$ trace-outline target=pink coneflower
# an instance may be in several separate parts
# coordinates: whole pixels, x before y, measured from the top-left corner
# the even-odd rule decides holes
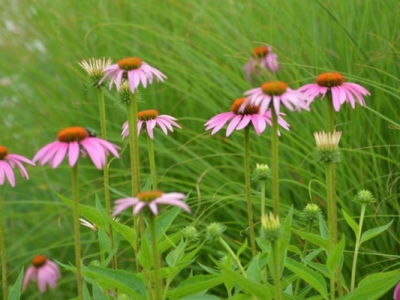
[[[345,82],[344,78],[341,74],[337,73],[323,73],[318,76],[314,84],[307,84],[299,88],[298,90],[304,93],[308,96],[313,100],[315,98],[319,96],[322,98],[327,94],[332,94],[332,100],[335,111],[339,111],[342,104],[348,101],[354,110],[356,99],[360,104],[361,106],[365,106],[365,102],[362,96],[371,95],[364,87],[354,83]]]
[[[188,205],[181,200],[185,198],[185,196],[183,193],[179,193],[175,192],[171,193],[164,193],[160,191],[146,191],[144,192],[139,192],[137,197],[131,198],[122,198],[115,201],[116,204],[112,215],[115,216],[124,210],[130,207],[133,207],[133,214],[135,215],[139,213],[143,208],[148,207],[154,215],[158,215],[158,206],[156,205],[163,204],[177,206],[190,213],[190,209]]]
[[[240,98],[235,100],[231,108],[231,111],[219,114],[210,119],[205,125],[206,126],[205,130],[214,129],[211,133],[213,135],[218,131],[228,122],[230,122],[227,128],[226,136],[229,136],[235,129],[238,130],[242,129],[251,124],[252,124],[257,134],[260,135],[265,129],[267,124],[272,126],[271,117],[271,111],[269,110],[261,114],[258,106],[251,104],[245,105],[243,112],[241,112],[243,103],[246,101],[246,98]],[[278,122],[281,126],[287,130],[289,130],[289,124],[280,116],[284,114],[280,114],[278,117]]]
[[[58,167],[64,158],[68,155],[70,167],[74,166],[77,162],[79,155],[84,156],[88,154],[96,167],[100,169],[106,164],[106,156],[110,153],[117,157],[119,157],[117,150],[119,147],[105,140],[92,136],[85,128],[77,126],[78,127],[70,127],[62,130],[58,133],[56,141],[46,145],[37,152],[33,159],[34,162],[38,161],[42,165],[48,162],[52,168]]]
[[[145,89],[148,83],[151,84],[153,80],[154,75],[158,81],[162,81],[167,78],[163,73],[144,62],[140,59],[136,57],[129,57],[120,60],[115,64],[111,65],[107,67],[103,70],[105,74],[98,84],[101,84],[106,78],[110,78],[110,82],[109,86],[110,90],[114,83],[119,91],[121,85],[124,80],[128,81],[130,90],[133,94],[140,83],[141,83]]]
[[[32,281],[36,282],[37,281],[39,289],[41,293],[45,293],[47,285],[53,289],[56,287],[56,282],[61,276],[59,268],[56,263],[48,259],[43,255],[38,255],[32,259],[32,264],[28,268],[25,274],[23,282],[23,290],[25,290],[29,282]]]
[[[304,94],[295,90],[290,89],[286,83],[279,81],[273,81],[264,83],[261,87],[252,89],[244,93],[245,96],[247,96],[247,100],[244,104],[250,103],[254,105],[260,105],[260,110],[262,114],[269,109],[274,109],[275,113],[280,113],[280,107],[281,103],[290,110],[294,110],[295,109],[299,111],[302,109],[309,110],[309,104],[306,102],[310,99]],[[244,108],[242,104],[242,109]]]
[[[396,300],[400,300],[400,284],[399,282],[396,286],[395,290],[394,291],[393,299]]]
[[[138,120],[138,135],[139,135],[143,125],[145,124],[147,133],[148,133],[149,137],[153,139],[153,129],[158,125],[167,136],[169,130],[173,132],[173,126],[178,128],[182,128],[175,122],[176,118],[168,115],[159,115],[158,110],[146,110],[140,112],[137,114]],[[128,122],[123,123],[122,137],[124,138],[129,135],[129,127]]]
[[[276,73],[279,69],[278,57],[277,54],[273,53],[271,46],[267,45],[263,45],[255,48],[253,50],[252,56],[247,63],[243,66],[248,82],[252,82],[251,74],[253,73],[258,76],[261,75],[261,68],[268,69],[272,73]]]
[[[9,154],[8,149],[4,146],[0,146],[0,185],[3,185],[6,177],[13,188],[15,185],[15,178],[14,174],[13,169],[16,165],[19,169],[22,177],[29,179],[28,173],[22,163],[26,163],[34,166],[34,163],[28,159],[22,156],[15,154]]]

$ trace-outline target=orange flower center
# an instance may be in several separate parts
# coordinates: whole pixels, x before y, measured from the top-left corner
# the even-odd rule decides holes
[[[150,202],[162,196],[163,194],[163,192],[159,191],[146,191],[142,192],[139,192],[137,196],[138,199],[143,202]]]
[[[0,146],[0,160],[6,159],[5,158],[8,154],[9,153],[7,148],[4,146]]]
[[[247,98],[240,98],[236,100],[235,100],[232,106],[231,107],[231,111],[236,114],[239,115],[248,115],[257,114],[259,111],[259,106],[253,105],[251,104],[247,104],[243,112],[239,112],[241,106],[246,99]]]
[[[289,86],[285,83],[280,81],[271,81],[273,82],[268,82],[263,84],[261,87],[262,91],[266,94],[271,96],[275,96],[281,95],[285,93],[288,87]]]
[[[317,77],[316,82],[319,86],[328,87],[340,86],[345,80],[343,76],[341,74],[337,73],[322,73]]]
[[[138,119],[142,121],[146,121],[150,120],[155,119],[157,118],[159,114],[157,110],[146,110],[144,111],[140,111],[137,115]]]
[[[125,58],[118,61],[117,63],[120,68],[127,71],[136,69],[140,68],[142,64],[142,60],[138,58],[134,57],[127,57],[129,58]]]
[[[253,56],[262,58],[266,56],[267,55],[269,51],[268,52],[268,47],[266,46],[258,46],[260,47],[255,47],[253,50]]]
[[[77,126],[75,127],[71,127],[61,130],[57,135],[57,140],[61,142],[67,142],[67,143],[75,141],[79,142],[89,137],[89,133],[86,129],[82,127]]]
[[[40,268],[41,267],[45,264],[47,259],[46,256],[42,255],[39,255],[35,257],[32,260],[32,265],[36,267],[36,268]]]

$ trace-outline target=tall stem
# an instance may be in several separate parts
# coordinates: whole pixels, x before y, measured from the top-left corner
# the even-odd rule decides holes
[[[5,237],[4,233],[3,214],[3,199],[0,199],[0,250],[2,269],[2,283],[3,299],[6,300],[8,299],[7,290],[8,292],[7,273],[7,261],[6,254]]]
[[[361,212],[359,222],[359,230],[356,236],[356,241],[354,253],[353,263],[352,267],[351,282],[351,287],[350,291],[353,291],[355,287],[355,280],[357,264],[359,249],[361,244],[360,240],[361,240],[362,229],[364,216],[365,216],[366,204],[362,204],[361,208]]]
[[[220,236],[218,240],[228,252],[237,265],[242,274],[245,278],[247,278],[247,274],[244,269],[242,265],[240,260],[232,250],[222,237]]]
[[[250,155],[249,144],[249,135],[250,127],[246,126],[244,129],[244,163],[245,183],[246,193],[247,205],[248,217],[250,236],[250,240],[253,258],[256,254],[256,246],[254,228],[253,211],[252,206],[251,195],[250,172],[250,166],[249,159]]]
[[[153,271],[154,276],[155,298],[156,299],[161,299],[161,295],[159,273],[160,266],[159,261],[158,248],[156,232],[155,220],[155,216],[151,214],[150,213],[149,224],[151,234],[151,238],[153,257],[153,262],[154,266]]]
[[[274,240],[271,244],[272,248],[273,261],[274,271],[273,269],[274,278],[275,296],[274,300],[280,300],[281,298],[281,292],[280,273],[280,267],[279,248],[279,242],[278,240]]]
[[[96,89],[99,106],[99,112],[101,132],[101,138],[107,141],[106,119],[105,106],[104,93],[102,87],[98,86]],[[109,185],[109,166],[107,162],[107,156],[105,165],[104,163],[103,172],[104,193],[105,195],[105,207],[106,213],[109,217],[111,214],[111,203]],[[110,241],[111,251],[113,251],[115,247],[114,242],[112,231],[112,227],[109,223]],[[117,260],[115,254],[112,259],[112,268],[117,270]],[[104,254],[102,260],[100,261],[104,261]]]
[[[152,138],[148,135],[147,136],[148,148],[149,160],[150,170],[152,177],[152,182],[153,190],[157,190],[157,177],[155,161],[154,148],[154,143]]]
[[[138,120],[137,119],[137,114],[138,112],[135,94],[131,94],[131,100],[127,106],[127,111],[129,131],[130,153],[131,169],[132,179],[131,183],[132,195],[135,196],[139,193],[140,189],[140,184],[139,161],[139,149],[138,145],[137,124]]]
[[[265,187],[266,185],[265,180],[261,180],[260,182],[261,186],[260,196],[261,200],[261,217],[265,215],[265,193],[266,187]]]
[[[279,216],[279,165],[278,150],[279,152],[278,145],[279,142],[278,137],[278,128],[277,115],[273,108],[271,109],[272,113],[272,123],[271,152],[272,158],[271,164],[272,170],[272,174],[273,206],[273,212],[275,216]]]
[[[78,164],[74,164],[76,165],[72,167],[72,182],[73,204],[73,220],[74,226],[75,248],[75,256],[76,272],[76,276],[78,292],[78,299],[83,300],[83,287],[81,271],[81,247],[80,232],[79,209],[79,203],[78,180]]]

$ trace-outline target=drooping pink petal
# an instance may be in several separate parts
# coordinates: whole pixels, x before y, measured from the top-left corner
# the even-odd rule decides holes
[[[233,117],[229,124],[227,128],[226,135],[227,137],[230,136],[230,135],[239,123],[241,120],[243,116],[241,115],[235,115],[235,117]]]
[[[164,204],[176,206],[181,208],[187,212],[191,213],[190,212],[190,209],[188,205],[180,200],[174,199],[166,199],[162,197],[151,202],[151,204]]]
[[[147,207],[147,203],[146,202],[138,201],[138,202],[135,206],[133,210],[133,214],[135,215],[139,213],[146,205]]]
[[[119,199],[114,202],[115,204],[112,215],[114,217],[120,213],[127,208],[135,206],[140,201],[136,198],[122,198],[120,199]]]
[[[71,167],[75,166],[76,163],[78,159],[80,152],[80,150],[79,143],[75,141],[71,142],[70,142],[68,151],[69,165]]]

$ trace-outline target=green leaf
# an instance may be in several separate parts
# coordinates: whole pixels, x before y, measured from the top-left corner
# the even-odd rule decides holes
[[[363,243],[373,238],[386,230],[390,227],[393,222],[393,219],[392,221],[385,225],[374,228],[366,231],[362,234],[360,243],[362,244]]]
[[[89,221],[97,226],[102,228],[105,229],[105,222],[103,217],[101,213],[96,209],[92,207],[80,204],[79,205],[79,214]],[[74,207],[73,201],[54,191],[58,198],[73,209],[73,205]]]
[[[247,239],[246,238],[244,242],[237,251],[236,256],[238,257],[247,249],[248,245]]]
[[[110,218],[109,221],[112,225],[113,229],[115,229],[124,239],[128,241],[134,250],[138,249],[137,248],[137,242],[136,244],[137,239],[137,235],[136,230],[135,230],[132,228],[118,222],[117,221]]]
[[[22,283],[24,271],[24,268],[22,267],[17,279],[10,291],[8,297],[9,300],[19,300],[20,298],[22,288]]]
[[[328,270],[330,274],[330,276],[334,276],[343,258],[343,254],[345,246],[345,235],[342,235],[341,241],[339,242],[328,256],[326,265]]]
[[[347,223],[352,229],[356,236],[358,236],[359,232],[359,225],[345,212],[342,208],[342,212]]]
[[[373,300],[384,299],[381,297],[389,291],[393,289],[396,284],[400,281],[400,270],[396,270],[394,271],[377,273],[369,275],[360,281],[357,288],[345,296],[337,299],[340,300],[355,300],[364,299]]]
[[[208,290],[225,282],[227,278],[223,275],[197,275],[199,276],[194,276],[187,279],[181,282],[177,288],[173,289],[168,292],[168,298],[171,300],[179,300],[186,297],[193,295],[197,295],[199,292]]]
[[[144,269],[148,271],[152,268],[153,264],[153,258],[152,249],[150,248],[148,239],[145,237],[144,236],[141,240],[141,246],[139,252],[137,256],[138,262],[139,260],[140,265],[142,265]]]
[[[287,258],[285,266],[288,269],[294,273],[307,283],[307,284],[311,286],[317,291],[325,298],[327,299],[328,297],[328,293],[325,279],[322,275],[308,267],[292,259],[288,258]]]
[[[322,238],[328,240],[328,236],[329,236],[328,232],[328,228],[327,227],[324,219],[322,214],[320,214],[319,219],[319,224],[320,234]]]
[[[307,232],[294,229],[293,228],[293,232],[298,235],[303,239],[308,241],[320,247],[321,248],[326,250],[328,247],[328,241],[324,238],[319,235]]]
[[[182,239],[181,241],[177,248],[176,248],[170,252],[168,254],[166,257],[166,261],[168,266],[175,266],[179,260],[182,256],[185,249],[185,243]]]
[[[260,264],[259,260],[260,254],[257,254],[252,260],[249,265],[246,271],[246,273],[249,279],[256,282],[261,282],[261,271]]]
[[[97,284],[93,284],[92,286],[93,294],[93,298],[97,300],[107,300],[105,293],[107,291],[103,291]]]
[[[121,293],[125,293],[130,295],[135,296],[135,299],[145,299],[146,295],[146,288],[145,284],[141,278],[132,273],[126,271],[118,270],[114,270],[98,266],[92,266],[86,267],[83,266],[82,271],[84,277],[90,282],[96,282],[100,287],[104,289],[113,290],[117,289]]]
[[[291,237],[292,227],[292,218],[294,209],[292,205],[287,214],[284,222],[282,227],[282,231],[280,237],[278,241],[279,245],[280,259],[281,274],[282,274],[285,262],[287,255],[287,249],[289,245]]]

